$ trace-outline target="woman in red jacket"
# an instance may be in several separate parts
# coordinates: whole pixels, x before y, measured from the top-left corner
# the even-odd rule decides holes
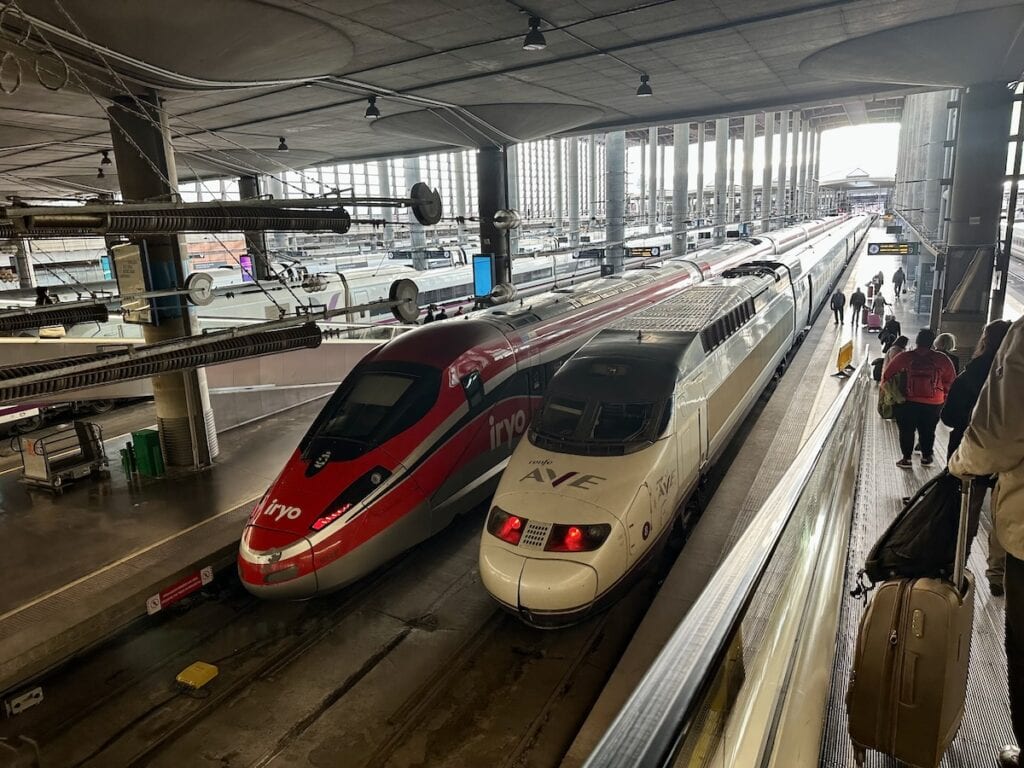
[[[921,465],[927,466],[933,463],[935,432],[943,403],[955,378],[955,372],[952,364],[947,356],[933,349],[936,334],[930,329],[922,329],[917,336],[915,349],[897,355],[881,374],[883,383],[900,374],[904,375],[903,390],[906,400],[895,408],[895,418],[899,432],[899,439],[902,456],[896,465],[902,468],[912,468],[911,459],[915,443],[915,432],[922,451]]]

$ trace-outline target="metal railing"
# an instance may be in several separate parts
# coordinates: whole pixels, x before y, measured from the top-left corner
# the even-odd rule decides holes
[[[768,497],[655,660],[586,761],[587,768],[629,768],[682,765],[693,766],[816,765],[821,731],[807,725],[824,719],[831,666],[827,654],[834,654],[864,414],[870,383],[863,361],[795,456],[790,471]]]

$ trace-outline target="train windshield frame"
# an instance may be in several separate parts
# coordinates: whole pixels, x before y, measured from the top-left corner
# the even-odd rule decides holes
[[[670,419],[677,368],[657,361],[630,359],[570,359],[552,380],[540,412],[533,422],[527,438],[534,446],[551,451],[579,455],[623,455],[643,450],[665,435]]]
[[[412,426],[427,414],[436,402],[440,391],[441,371],[430,366],[405,363],[359,365],[350,373],[319,414],[300,444],[303,459],[308,459],[329,450],[331,461],[354,459],[386,442]]]

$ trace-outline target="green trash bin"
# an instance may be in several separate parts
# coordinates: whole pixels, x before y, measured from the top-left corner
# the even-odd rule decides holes
[[[161,477],[164,473],[164,466],[159,438],[159,434],[157,430],[146,429],[132,432],[132,438],[135,451],[137,468],[140,474],[150,477]]]

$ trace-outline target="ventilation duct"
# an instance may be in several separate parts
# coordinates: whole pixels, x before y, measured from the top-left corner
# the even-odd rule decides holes
[[[297,326],[252,332],[227,331],[150,345],[0,368],[0,403],[14,402],[52,394],[133,380],[188,369],[301,349],[319,347],[323,334],[314,322]]]

